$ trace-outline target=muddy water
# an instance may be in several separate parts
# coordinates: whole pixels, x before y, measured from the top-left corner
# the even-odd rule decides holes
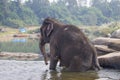
[[[48,70],[48,66],[45,66],[43,61],[24,61],[8,60],[0,60],[0,80],[120,80],[120,70],[104,69],[101,70],[97,72],[91,71],[82,73],[78,72],[61,72],[61,70],[58,66],[56,72],[51,72]]]

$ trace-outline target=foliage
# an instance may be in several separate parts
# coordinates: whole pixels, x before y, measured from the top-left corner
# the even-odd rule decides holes
[[[1,21],[0,24],[3,25],[9,26],[15,28],[22,27],[28,25],[37,25],[38,23],[38,21],[36,20],[38,20],[36,16],[33,11],[29,8],[19,3],[19,0],[17,1],[10,1],[10,2],[7,0],[1,0],[0,3],[0,17]]]
[[[106,0],[93,0],[92,3],[93,4],[91,7],[87,7],[79,6],[78,7],[77,0],[58,0],[58,2],[53,2],[51,3],[47,0],[26,0],[26,2],[24,3],[19,2],[22,0],[1,0],[0,3],[0,25],[4,25],[16,28],[25,26],[34,25],[38,25],[38,23],[42,23],[43,19],[47,17],[51,17],[56,18],[65,23],[68,23],[78,25],[88,25],[86,26],[100,25],[108,23],[112,21],[119,21],[120,19],[120,8],[119,3],[120,5],[120,0],[111,0],[111,2],[109,2]]]
[[[107,18],[104,16],[103,16],[102,12],[97,9],[97,8],[92,7],[88,8],[84,7],[80,9],[78,16],[79,20],[85,25],[102,25],[100,24],[109,22]]]
[[[109,34],[113,33],[114,31],[120,29],[120,22],[111,22],[113,23],[106,24],[99,26],[87,26],[81,27],[84,31],[84,32],[89,38],[90,39],[92,40],[97,37],[109,37]]]
[[[8,18],[5,23],[7,27],[8,26],[12,26],[10,27],[15,28],[23,27],[25,24],[22,20],[14,19],[10,19]]]
[[[118,20],[116,21],[120,20],[120,0],[111,0],[111,2],[107,2],[107,0],[94,0],[93,2],[93,6],[97,8],[101,11],[103,15],[107,17],[109,19],[116,20],[114,21]]]

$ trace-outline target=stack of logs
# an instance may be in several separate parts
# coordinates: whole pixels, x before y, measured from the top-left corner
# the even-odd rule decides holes
[[[101,37],[97,38],[94,40],[92,42],[97,50],[98,55],[98,59],[100,64],[102,67],[109,68],[120,69],[120,39],[118,38],[110,38]]]
[[[116,52],[120,51],[120,39],[114,38],[108,38],[101,37],[97,38],[94,40],[92,42],[96,48],[98,53],[98,55],[103,55],[109,53]]]

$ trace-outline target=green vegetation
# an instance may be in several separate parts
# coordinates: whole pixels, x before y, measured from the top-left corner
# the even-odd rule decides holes
[[[94,0],[92,1],[92,5],[91,7],[87,7],[79,6],[77,4],[77,0],[58,0],[58,2],[55,2],[51,3],[47,0],[26,0],[26,2],[25,3],[21,3],[21,0],[0,0],[0,25],[10,26],[11,27],[15,28],[34,25],[38,25],[38,23],[42,23],[43,19],[47,17],[51,17],[56,18],[60,20],[65,23],[68,23],[78,25],[83,25],[92,26],[104,24],[115,21],[120,21],[120,8],[119,3],[120,5],[120,0],[111,0],[111,2],[107,2],[107,0]]]
[[[14,52],[23,52],[27,53],[30,52],[39,53],[39,48],[38,41],[30,41],[26,42],[23,42],[25,43],[19,42],[0,42],[0,49],[1,51]]]
[[[14,1],[5,0],[1,0],[0,3],[0,18],[1,22],[0,20],[0,25],[4,25],[9,26],[14,28],[23,27],[29,25],[37,25],[38,23],[38,21],[36,20],[38,20],[33,11],[29,8],[24,5],[23,6],[20,2],[20,0]]]
[[[81,27],[84,31],[85,34],[92,40],[98,37],[109,37],[109,33],[110,34],[114,31],[118,29],[120,29],[120,23],[118,22],[113,22],[113,23],[101,25],[102,26],[87,26]]]

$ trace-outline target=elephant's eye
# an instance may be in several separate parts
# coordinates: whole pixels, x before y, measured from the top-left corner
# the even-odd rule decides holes
[[[45,26],[50,24],[50,22],[46,21],[42,24]]]

